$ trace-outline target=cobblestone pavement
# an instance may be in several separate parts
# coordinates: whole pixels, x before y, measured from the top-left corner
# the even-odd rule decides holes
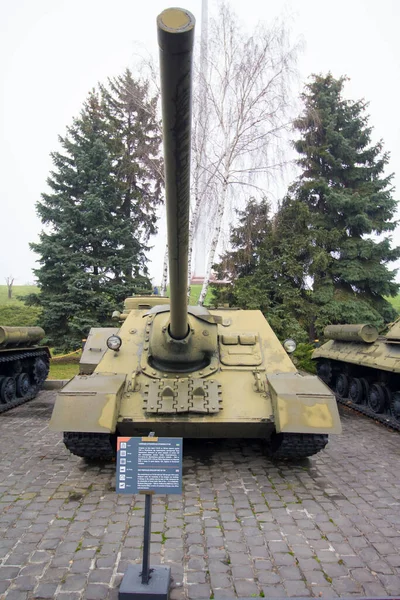
[[[184,442],[184,496],[155,497],[152,530],[152,564],[166,563],[171,566],[173,578],[172,600],[206,598],[311,596],[316,597],[400,595],[400,436],[362,417],[346,411],[343,415],[344,434],[339,437],[332,437],[327,450],[313,458],[296,464],[273,463],[263,456],[261,444],[240,442]],[[55,598],[59,600],[117,598],[117,589],[129,561],[140,562],[144,497],[116,496],[114,465],[91,465],[66,452],[59,433],[49,432],[47,425],[54,399],[54,392],[42,392],[35,401],[3,414],[0,419],[0,599]]]

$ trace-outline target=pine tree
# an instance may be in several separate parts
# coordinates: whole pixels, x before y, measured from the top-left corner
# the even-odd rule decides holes
[[[224,254],[219,265],[214,266],[219,278],[228,279],[231,283],[226,288],[214,286],[213,291],[217,301],[248,309],[258,309],[262,311],[278,336],[282,339],[293,335],[297,341],[305,341],[307,337],[306,331],[310,308],[309,295],[305,278],[303,265],[307,262],[311,251],[307,225],[309,216],[306,205],[287,197],[275,215],[271,217],[269,204],[265,201],[258,203],[250,199],[244,210],[238,212],[238,225],[232,229],[230,238],[232,250]]]
[[[302,137],[293,144],[300,155],[298,163],[304,172],[290,192],[300,201],[306,204],[310,213],[310,232],[314,249],[307,271],[313,280],[313,299],[315,303],[315,326],[320,332],[327,323],[354,322],[372,322],[379,325],[394,318],[395,312],[383,296],[396,295],[399,287],[394,281],[395,271],[389,270],[388,263],[400,257],[400,248],[392,248],[390,237],[376,238],[394,230],[396,224],[393,220],[396,205],[391,184],[393,176],[383,174],[390,158],[383,150],[383,142],[371,143],[372,128],[368,125],[367,104],[364,100],[354,102],[343,97],[343,89],[346,78],[335,79],[329,74],[325,76],[313,76],[302,97],[306,108],[294,124]]]
[[[118,213],[130,226],[129,235],[123,242],[127,251],[134,255],[137,250],[135,245],[139,233],[142,241],[148,241],[150,235],[156,233],[156,207],[160,204],[164,177],[162,160],[160,156],[161,134],[160,124],[156,118],[157,96],[149,97],[149,85],[147,81],[138,81],[134,79],[130,70],[126,69],[123,75],[109,80],[107,86],[100,86],[105,115],[110,124],[110,140],[114,162],[113,166],[118,187],[119,202]],[[129,269],[123,272],[128,281],[132,275]]]
[[[50,193],[42,194],[42,200],[37,203],[37,212],[46,228],[40,235],[40,241],[30,245],[38,253],[40,266],[35,272],[41,292],[36,298],[30,298],[27,302],[39,304],[43,307],[43,324],[51,344],[60,349],[77,347],[91,326],[109,324],[111,313],[125,297],[135,292],[136,288],[151,287],[147,277],[146,255],[148,236],[155,231],[154,207],[161,201],[160,179],[149,170],[142,169],[136,181],[131,173],[147,160],[146,153],[150,146],[156,154],[159,138],[137,120],[127,135],[119,122],[110,116],[108,106],[114,96],[115,103],[124,101],[114,89],[106,98],[104,92],[93,91],[85,103],[80,115],[67,130],[67,136],[59,138],[62,151],[52,153],[54,168],[48,180]],[[141,100],[151,106],[155,99],[147,98],[145,88]],[[153,118],[153,129],[157,132],[157,122]],[[134,166],[129,170],[128,160],[132,161]],[[139,179],[140,185],[133,185]]]

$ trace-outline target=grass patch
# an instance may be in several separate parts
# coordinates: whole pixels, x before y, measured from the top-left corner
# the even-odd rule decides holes
[[[8,289],[6,285],[0,285],[0,305],[7,304],[5,305],[14,304],[24,304],[18,300],[18,296],[23,296],[35,293],[39,293],[39,289],[37,286],[27,285],[13,285],[12,292],[12,298],[10,301],[8,298]]]
[[[190,285],[190,292],[189,305],[197,305],[197,303],[201,293],[202,285],[200,284]],[[207,305],[213,305],[213,296],[212,292],[211,287],[209,287],[207,293],[204,304]],[[166,292],[169,297],[169,286],[167,286]]]
[[[17,297],[39,292],[39,289],[35,286],[13,286],[12,298],[8,300],[8,291],[6,285],[0,285],[0,325],[9,326],[36,326],[39,320],[41,313],[41,308],[34,306],[30,307],[26,305]]]
[[[49,372],[48,379],[52,380],[63,379],[70,379],[79,373],[79,364],[69,363],[65,364],[55,363],[51,363]]]
[[[395,296],[397,297],[387,297],[385,298],[395,309],[399,314],[400,312],[400,295]]]

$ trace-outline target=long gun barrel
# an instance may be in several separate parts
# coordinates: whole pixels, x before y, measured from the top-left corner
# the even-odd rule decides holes
[[[195,19],[191,13],[183,9],[171,8],[162,12],[157,19],[160,61],[162,110],[166,197],[168,240],[170,299],[170,336],[178,340],[186,337],[188,332],[187,298],[190,194],[191,121],[192,81],[192,61]]]

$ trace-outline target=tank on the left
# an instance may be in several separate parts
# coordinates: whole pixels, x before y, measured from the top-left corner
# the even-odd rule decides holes
[[[0,326],[0,413],[10,409],[34,398],[41,388],[48,375],[50,360],[50,351],[48,347],[40,345],[40,341],[45,337],[45,331],[39,327],[14,327]]]

